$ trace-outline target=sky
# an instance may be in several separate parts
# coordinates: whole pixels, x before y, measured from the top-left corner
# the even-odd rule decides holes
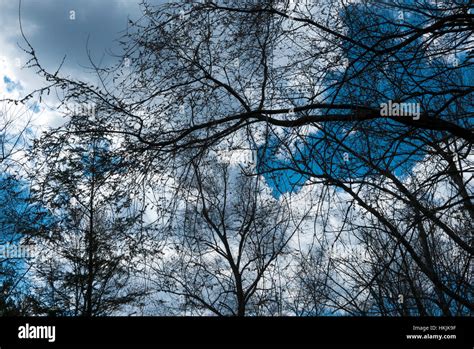
[[[56,71],[64,56],[67,56],[62,69],[63,74],[73,75],[77,78],[87,78],[90,74],[87,68],[90,64],[87,52],[87,46],[95,62],[100,62],[104,65],[112,64],[115,59],[112,55],[120,53],[118,41],[126,29],[128,19],[138,19],[142,15],[138,0],[21,0],[21,20],[23,31],[35,50],[41,64],[49,71]],[[19,8],[20,0],[0,0],[0,23],[3,30],[0,33],[0,96],[17,97],[41,85],[42,81],[35,75],[35,71],[24,67],[27,57],[20,47],[26,47],[20,33],[19,18]],[[36,124],[44,126],[59,126],[61,122],[60,118],[52,109],[44,105],[38,105],[33,101],[29,107],[35,115]]]
[[[94,77],[87,68],[90,64],[87,50],[89,50],[94,61],[104,66],[115,64],[114,54],[118,55],[120,51],[119,40],[124,33],[129,19],[135,20],[141,17],[140,0],[20,0],[9,0],[0,0],[0,23],[4,30],[0,31],[0,95],[16,98],[35,89],[44,83],[35,73],[34,69],[24,68],[27,58],[20,46],[26,47],[20,32],[19,19],[19,9],[21,9],[21,21],[24,33],[36,52],[42,66],[52,73],[56,70],[65,56],[62,75],[70,75],[79,80],[87,80]],[[47,99],[41,104],[33,100],[28,106],[30,113],[34,115],[34,125],[45,127],[58,127],[65,121],[53,107],[53,96],[50,103]],[[274,183],[269,179],[270,185],[285,192],[292,187],[284,178],[303,183],[307,180],[299,175],[290,176],[275,180],[281,183]],[[151,0],[155,5],[165,0]],[[27,115],[21,111],[17,111],[16,115]],[[279,194],[277,189],[275,195]]]

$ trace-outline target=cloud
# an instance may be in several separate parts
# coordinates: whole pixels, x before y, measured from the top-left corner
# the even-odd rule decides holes
[[[50,71],[55,71],[65,55],[66,59],[61,70],[62,74],[86,81],[95,82],[88,69],[90,65],[87,48],[95,62],[101,61],[102,65],[113,64],[117,58],[113,55],[120,53],[119,39],[126,29],[128,18],[139,18],[141,11],[139,6],[140,0],[41,0],[21,0],[21,22],[24,33],[33,47],[42,66]],[[0,46],[2,50],[0,57],[0,77],[3,81],[4,86],[0,88],[0,97],[19,98],[36,89],[44,86],[45,82],[36,73],[34,69],[29,69],[25,67],[29,58],[21,48],[25,49],[26,45],[21,35],[19,21],[19,0],[0,1],[0,21],[4,30],[0,31]],[[42,103],[32,100],[26,107],[35,114],[36,123],[43,127],[57,127],[65,121],[55,108],[57,101],[54,96],[44,96]],[[74,11],[74,19],[71,19],[71,11]]]
[[[94,58],[99,60],[104,56],[105,63],[112,61],[113,57],[107,54],[111,51],[117,52],[119,48],[117,40],[123,34],[127,24],[127,19],[137,17],[140,13],[139,0],[130,0],[125,2],[116,0],[103,0],[99,1],[87,0],[65,0],[61,1],[51,0],[36,1],[32,0],[22,0],[21,5],[21,20],[23,29],[26,36],[31,43],[42,63],[49,69],[53,69],[59,65],[63,57],[67,56],[65,68],[78,68],[89,65],[86,46],[87,42]],[[9,28],[0,34],[8,44],[21,44],[23,40],[20,34],[18,1],[9,1],[0,3],[0,11],[3,15],[4,28]]]

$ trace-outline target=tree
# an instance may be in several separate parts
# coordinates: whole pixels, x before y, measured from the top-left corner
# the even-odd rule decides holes
[[[50,135],[45,136],[35,144],[34,160],[37,171],[40,167],[38,162],[44,164],[40,172],[35,175],[35,198],[47,208],[54,221],[53,225],[41,237],[41,250],[45,252],[36,260],[35,277],[41,281],[36,284],[36,293],[40,311],[52,314],[91,316],[111,314],[136,301],[144,294],[132,281],[141,233],[141,210],[137,201],[132,199],[133,192],[126,188],[120,178],[120,170],[123,165],[123,160],[112,155],[110,148],[114,145],[106,137],[72,138],[60,140]],[[56,146],[61,141],[61,147]]]
[[[0,109],[0,257],[0,315],[16,315],[27,314],[28,294],[29,284],[27,274],[31,266],[31,259],[34,253],[34,242],[32,238],[44,219],[45,213],[40,206],[30,201],[30,193],[29,184],[25,177],[24,161],[23,156],[31,136],[31,114],[27,108],[6,102],[0,102]]]
[[[295,231],[291,226],[288,213],[283,204],[272,198],[262,184],[260,178],[247,177],[236,164],[232,164],[210,155],[207,159],[194,163],[191,172],[185,178],[187,185],[180,187],[179,198],[180,206],[169,230],[168,246],[164,249],[165,255],[153,268],[156,274],[153,279],[159,292],[165,292],[178,297],[170,307],[177,307],[186,314],[208,314],[241,316],[255,314],[275,314],[282,306],[282,300],[274,297],[275,280],[272,279],[272,272],[276,267],[276,262],[288,252],[288,242]]]
[[[69,126],[56,131],[58,136],[107,134],[120,141],[123,153],[135,155],[135,164],[151,175],[162,170],[179,176],[190,171],[209,150],[221,147],[234,150],[236,145],[258,150],[259,158],[252,174],[264,177],[276,192],[296,191],[303,185],[331,187],[341,200],[342,220],[338,232],[356,235],[369,257],[348,271],[342,267],[353,261],[348,256],[329,260],[339,275],[332,275],[333,302],[338,309],[366,314],[371,309],[382,314],[416,312],[420,314],[440,312],[445,315],[470,313],[474,308],[469,270],[473,254],[471,161],[469,154],[473,142],[472,125],[472,15],[469,1],[447,2],[373,1],[353,3],[322,1],[307,5],[261,1],[253,4],[177,3],[160,6],[144,5],[144,19],[132,24],[125,38],[124,58],[132,64],[107,70],[95,67],[102,85],[96,86],[44,71],[27,40],[32,64],[48,82],[47,86],[27,96],[23,101],[54,88],[61,89],[63,102],[95,102],[101,112],[94,118],[80,116],[71,120]],[[413,304],[401,306],[385,302],[397,292],[413,300]],[[393,102],[399,108],[384,114],[382,106]],[[319,226],[324,234],[333,228],[326,221]],[[418,112],[401,112],[406,104],[413,105]],[[362,217],[357,223],[350,219],[355,209]],[[380,255],[375,247],[387,248],[387,255]],[[429,284],[433,292],[419,287],[421,283]],[[343,285],[349,279],[352,287]],[[369,274],[371,282],[363,281]]]

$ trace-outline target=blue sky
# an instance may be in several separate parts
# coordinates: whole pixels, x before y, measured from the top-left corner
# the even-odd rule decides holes
[[[94,61],[106,66],[115,62],[114,54],[120,54],[118,39],[124,34],[129,19],[138,19],[141,15],[139,0],[21,0],[21,15],[24,32],[36,51],[41,64],[49,71],[55,71],[65,55],[66,59],[63,68],[63,75],[70,74],[80,80],[93,78],[87,68],[90,64],[87,52],[88,48]],[[6,93],[19,95],[28,92],[43,83],[35,74],[34,69],[21,69],[27,58],[19,47],[24,45],[21,38],[18,18],[19,10],[19,0],[0,0],[0,20],[2,27],[7,29],[0,32],[0,41],[1,53],[0,66],[1,90]],[[47,109],[48,101],[40,106],[37,101],[32,101],[29,107],[38,117],[38,123],[44,126],[58,126],[62,120],[53,108]],[[281,175],[274,179],[268,178],[270,184],[276,192],[289,190],[294,183],[303,184],[307,178],[295,173],[291,174],[286,171],[285,176]],[[157,0],[155,4],[162,2]]]

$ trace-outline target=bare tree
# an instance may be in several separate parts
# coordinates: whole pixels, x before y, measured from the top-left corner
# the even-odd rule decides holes
[[[317,1],[311,4],[263,1],[250,3],[174,3],[163,6],[143,5],[144,17],[131,25],[125,38],[123,64],[113,69],[95,68],[101,81],[98,87],[44,70],[25,37],[30,63],[49,84],[25,97],[24,101],[57,88],[64,102],[96,103],[99,112],[93,118],[79,115],[54,133],[60,137],[106,134],[117,140],[130,161],[127,166],[136,166],[151,175],[165,170],[194,180],[180,183],[180,192],[194,195],[193,211],[184,210],[185,224],[180,229],[181,239],[172,243],[182,249],[171,254],[182,268],[156,270],[174,279],[174,284],[162,286],[164,291],[190,297],[189,305],[221,314],[245,315],[251,295],[257,294],[259,268],[249,284],[243,283],[244,273],[223,229],[228,227],[225,200],[226,186],[218,182],[208,189],[209,174],[198,169],[209,150],[220,146],[235,150],[235,142],[256,150],[259,155],[252,174],[277,184],[282,175],[289,178],[282,191],[295,190],[302,184],[331,187],[343,201],[340,232],[356,235],[368,258],[363,260],[348,256],[322,258],[336,273],[326,273],[322,285],[331,287],[333,308],[352,313],[407,314],[468,314],[474,310],[472,295],[472,161],[470,154],[473,139],[472,32],[474,16],[469,1],[371,1],[346,4],[342,1]],[[231,274],[232,288],[204,266],[209,249],[223,258]],[[242,210],[250,213],[233,231],[244,230],[247,217],[258,217],[257,211]],[[271,221],[277,232],[285,227],[283,222]],[[217,294],[208,290],[207,284],[221,287]],[[275,257],[257,260],[270,266]],[[392,300],[395,293],[404,297],[402,303]],[[320,225],[323,234],[331,227],[327,222]],[[189,279],[190,267],[200,277]],[[354,222],[354,211],[363,218]],[[236,234],[237,241],[251,242]],[[405,113],[406,104],[416,108]],[[383,105],[399,108],[384,111]],[[192,228],[201,221],[205,227]]]
[[[2,101],[0,105],[0,234],[0,315],[17,315],[27,313],[26,303],[28,285],[26,275],[29,269],[29,258],[32,251],[28,243],[31,233],[38,228],[38,223],[42,220],[44,212],[35,204],[30,202],[29,184],[22,176],[24,172],[24,155],[28,146],[29,140],[32,135],[30,131],[31,123],[31,114],[27,107]]]
[[[154,267],[156,274],[153,279],[159,290],[177,296],[176,303],[170,304],[189,314],[200,314],[233,315],[240,316],[256,314],[278,314],[281,309],[282,300],[274,296],[275,281],[272,277],[272,272],[276,267],[277,260],[288,252],[288,242],[292,235],[292,231],[287,210],[284,205],[271,197],[259,178],[245,176],[239,167],[222,161],[215,157],[211,157],[193,164],[192,171],[186,178],[187,184],[179,194],[181,203],[170,231],[169,244],[162,261]]]
[[[33,179],[35,200],[41,202],[48,210],[51,223],[37,239],[41,251],[34,267],[34,277],[39,280],[35,285],[35,295],[38,304],[37,311],[53,314],[92,316],[111,314],[121,310],[125,305],[134,304],[144,293],[132,282],[142,229],[141,220],[141,206],[132,198],[133,192],[120,180],[120,169],[124,161],[111,153],[113,144],[105,137],[63,139],[60,147],[56,146],[59,140],[53,136],[47,134],[35,144],[34,159],[36,171]]]

